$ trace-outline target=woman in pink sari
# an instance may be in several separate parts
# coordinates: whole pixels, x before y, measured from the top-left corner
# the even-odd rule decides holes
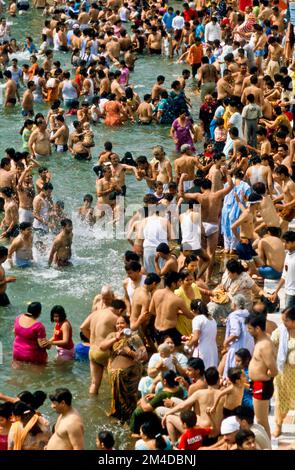
[[[28,307],[27,312],[17,317],[14,324],[14,331],[15,339],[13,345],[13,357],[14,361],[25,362],[41,365],[47,364],[47,355],[46,348],[50,346],[46,338],[46,333],[44,325],[37,320],[41,313],[42,307],[39,302],[32,302]]]

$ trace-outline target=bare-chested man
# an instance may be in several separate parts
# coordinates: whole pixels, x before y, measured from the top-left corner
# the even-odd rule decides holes
[[[274,392],[273,381],[278,372],[276,362],[275,348],[274,345],[266,333],[266,316],[259,314],[251,314],[246,320],[248,330],[255,341],[255,346],[252,358],[249,364],[249,377],[252,381],[253,405],[257,423],[263,426],[270,437],[270,429],[268,420],[269,408],[269,402]]]
[[[232,75],[230,70],[226,69],[224,72],[223,77],[220,78],[217,83],[218,100],[221,100],[227,97],[231,97],[234,93],[234,87],[232,84]]]
[[[0,168],[0,194],[1,192],[1,188],[8,188],[6,187],[13,189],[15,186],[15,172],[11,171],[11,162],[10,158],[5,157],[1,159]]]
[[[8,255],[8,249],[4,246],[0,246],[0,306],[3,307],[9,305],[10,303],[9,299],[6,293],[7,285],[8,283],[15,282],[16,278],[13,276],[8,276],[6,277],[4,269],[2,265],[7,259]]]
[[[139,330],[139,333],[143,340],[149,347],[150,351],[155,351],[155,347],[152,339],[150,333],[150,328],[154,329],[151,322],[151,316],[149,312],[149,307],[152,296],[156,290],[159,284],[161,279],[157,274],[153,273],[149,273],[146,277],[142,286],[137,287],[134,291],[131,308],[130,323],[130,328],[133,330]],[[149,328],[149,331],[146,330]]]
[[[283,242],[280,238],[281,234],[280,228],[271,226],[266,229],[265,235],[259,240],[257,250],[258,255],[262,265],[258,270],[261,276],[267,279],[272,279],[279,280],[281,277],[284,265],[285,255],[285,251]]]
[[[39,177],[37,178],[36,183],[36,187],[37,193],[40,193],[42,190],[45,183],[49,183],[51,180],[51,174],[48,169],[47,167],[40,167],[38,170]]]
[[[242,104],[245,105],[247,104],[247,96],[251,94],[253,94],[255,99],[255,103],[259,106],[263,107],[264,101],[263,91],[259,86],[258,79],[256,75],[252,75],[250,78],[250,85],[244,88],[241,99]]]
[[[3,74],[5,78],[6,82],[5,89],[5,97],[4,106],[7,107],[11,107],[15,106],[16,102],[16,97],[20,102],[20,99],[17,87],[17,83],[12,78],[12,73],[10,70],[6,70]]]
[[[24,92],[22,100],[22,115],[25,117],[32,117],[34,114],[33,103],[34,105],[34,98],[33,93],[36,89],[36,86],[34,81],[30,80],[27,84],[27,90]]]
[[[114,78],[111,83],[111,93],[113,93],[119,101],[122,96],[125,96],[125,92],[123,88],[120,84],[119,81],[121,74],[121,72],[120,71],[116,71],[114,74]]]
[[[125,173],[128,172],[132,172],[136,178],[137,176],[137,171],[135,167],[126,164],[120,163],[120,159],[118,155],[114,153],[113,152],[110,156],[112,176],[113,179],[117,185],[117,186],[121,188],[121,195],[125,196],[126,194]]]
[[[107,56],[108,56],[110,60],[116,64],[118,64],[119,59],[120,55],[120,45],[119,40],[116,36],[112,36],[112,33],[111,35],[111,39],[107,42],[106,47]]]
[[[262,165],[261,160],[259,156],[255,156],[252,160],[252,165],[247,170],[245,175],[245,179],[248,180],[250,185],[252,186],[256,183],[260,182],[264,183],[269,193],[272,194],[272,188],[273,184],[272,179],[272,173],[270,167]]]
[[[234,90],[233,95],[239,97],[241,97],[242,93],[242,89],[245,78],[249,77],[248,68],[246,64],[242,64],[240,67],[240,71],[232,74],[232,77],[234,81]]]
[[[91,384],[88,393],[97,395],[100,387],[104,369],[108,363],[109,355],[107,351],[101,351],[99,347],[101,342],[112,332],[116,332],[116,322],[118,317],[126,312],[126,305],[124,301],[115,298],[112,302],[110,307],[100,310],[96,310],[89,315],[84,321],[80,327],[81,332],[90,340],[90,347],[89,356],[90,364]]]
[[[17,187],[17,191],[19,202],[19,223],[27,222],[32,224],[34,219],[33,214],[33,201],[35,196],[35,192],[33,180],[31,172],[32,172],[32,165],[29,165],[23,172],[20,177],[18,181]]]
[[[38,232],[41,236],[49,232],[49,228],[51,228],[50,219],[50,210],[52,206],[52,201],[51,197],[53,189],[52,183],[44,183],[43,187],[39,194],[34,198],[33,203],[33,213],[34,219],[33,226],[34,230]]]
[[[113,289],[110,285],[102,286],[101,293],[96,295],[94,298],[92,306],[92,312],[96,310],[102,310],[111,306],[112,301],[115,299],[115,295]]]
[[[282,46],[278,43],[276,37],[271,35],[268,39],[268,45],[269,43],[268,52],[268,56],[266,62],[266,70],[265,74],[270,76],[273,81],[274,79],[274,75],[280,72],[280,61],[283,56],[284,50]]]
[[[155,181],[159,181],[163,183],[163,188],[164,192],[168,191],[168,185],[172,180],[172,167],[170,161],[166,158],[164,148],[158,144],[157,146],[153,148],[153,152],[154,162],[152,163],[152,167],[153,177]]]
[[[33,243],[32,228],[32,224],[28,222],[22,222],[19,226],[20,233],[12,242],[9,248],[8,255],[8,259],[10,263],[11,267],[13,267],[12,257],[15,253],[15,260],[14,258],[15,265],[21,268],[32,267],[33,255],[32,249]]]
[[[2,188],[1,193],[4,198],[5,203],[4,206],[4,218],[1,224],[2,231],[1,238],[13,238],[17,236],[19,232],[19,228],[18,224],[19,220],[18,215],[18,206],[15,200],[15,194],[11,188]]]
[[[216,88],[216,84],[218,77],[218,73],[216,68],[213,64],[209,64],[209,58],[205,56],[201,58],[202,65],[198,72],[198,79],[199,85],[201,89],[200,98],[203,103],[206,95],[214,92]]]
[[[84,427],[82,419],[79,413],[72,406],[72,394],[67,388],[59,388],[52,394],[49,397],[51,401],[51,406],[59,415],[54,428],[54,433],[49,440],[45,450],[84,450]]]
[[[192,408],[193,407],[197,416],[198,426],[205,428],[212,427],[212,432],[210,436],[211,438],[217,437],[220,433],[220,428],[223,417],[223,399],[220,400],[216,410],[213,414],[209,415],[206,410],[215,403],[221,393],[219,389],[219,375],[218,370],[214,367],[210,367],[205,372],[205,378],[208,388],[194,392],[191,396],[168,411],[165,415],[162,421],[163,426],[166,425],[170,439],[174,443],[176,443],[179,437],[184,431],[184,429],[180,417],[174,414],[183,410]]]
[[[213,160],[214,164],[211,167],[208,174],[208,178],[212,183],[212,189],[211,187],[212,192],[215,192],[220,190],[223,189],[224,184],[223,183],[224,174],[222,168],[225,164],[225,156],[222,154],[216,154],[213,156]]]
[[[240,216],[231,226],[232,232],[239,242],[236,248],[238,254],[240,259],[247,261],[250,267],[252,275],[255,273],[255,264],[253,258],[257,256],[257,254],[253,248],[253,242],[259,237],[255,232],[256,213],[259,208],[260,203],[263,196],[253,193],[248,196],[247,208],[244,208],[240,205],[242,212]],[[237,195],[236,198],[237,202],[240,203],[239,197]],[[238,228],[240,228],[240,232],[238,232]]]
[[[73,232],[73,228],[72,221],[66,218],[61,220],[60,224],[61,226],[61,231],[54,240],[49,257],[48,264],[50,267],[53,262],[59,267],[69,266],[72,264],[70,260],[72,253],[71,248],[72,244]]]
[[[281,186],[283,190],[283,194],[277,198],[276,198],[274,202],[282,201],[283,203],[282,209],[280,213],[281,219],[281,227],[282,231],[286,231],[288,228],[288,223],[294,218],[295,214],[295,183],[290,177],[288,169],[285,165],[278,165],[275,170],[275,177],[278,182]]]
[[[201,181],[201,193],[184,194],[183,190],[181,189],[180,193],[185,199],[198,201],[201,205],[202,211],[202,224],[204,231],[205,243],[210,262],[206,275],[206,281],[208,282],[211,277],[213,267],[215,252],[218,244],[219,228],[219,219],[221,211],[223,198],[233,189],[233,183],[231,177],[227,173],[226,169],[224,169],[224,174],[227,179],[227,186],[220,190],[212,193],[212,184],[210,180],[206,179]]]
[[[150,54],[161,54],[161,49],[162,37],[161,33],[155,25],[151,29],[151,33],[149,34],[147,44],[148,50]]]
[[[163,87],[164,81],[165,83],[165,78],[163,75],[159,75],[156,80],[156,82],[153,86],[152,88],[151,95],[152,100],[154,100],[159,99],[162,92],[167,90]]]
[[[181,333],[176,328],[178,317],[181,314],[190,319],[194,317],[193,313],[188,309],[183,299],[179,298],[174,292],[178,286],[180,278],[179,273],[173,272],[165,274],[165,288],[157,290],[154,294],[152,298],[149,311],[155,316],[155,332],[158,345],[162,342],[165,336],[170,336],[173,340],[176,347],[181,347]]]
[[[259,210],[262,220],[258,222],[260,227],[255,227],[257,231],[264,226],[269,227],[280,227],[280,218],[276,210],[275,206],[271,197],[269,194],[266,194],[266,188],[265,184],[261,182],[258,182],[253,185],[253,191],[262,196],[262,199],[260,203]]]
[[[50,141],[54,143],[57,152],[65,152],[68,150],[69,130],[68,126],[66,125],[64,117],[61,115],[57,115],[55,118],[56,125],[57,127],[53,130],[53,134],[51,138],[50,137]]]
[[[262,65],[263,59],[265,52],[265,47],[267,43],[267,37],[262,26],[258,24],[255,24],[254,27],[255,32],[254,35],[254,46],[253,50],[255,54],[257,68],[259,73],[263,74]]]
[[[195,174],[196,169],[205,171],[209,169],[212,165],[212,163],[205,166],[201,165],[197,156],[192,156],[192,151],[190,145],[186,144],[183,144],[180,149],[181,151],[181,156],[175,159],[174,163],[175,177],[176,182],[179,183],[182,175],[183,175],[182,181],[183,181],[184,192],[188,191],[194,184]]]
[[[37,129],[33,131],[29,139],[28,145],[30,153],[35,157],[41,157],[51,155],[50,139],[45,120],[41,118],[37,119]]]
[[[151,96],[150,94],[146,94],[145,96],[144,94],[144,100],[138,107],[136,113],[141,124],[149,124],[152,122],[152,118],[153,110],[151,103]]]
[[[104,164],[102,172],[103,172],[103,177],[97,180],[96,184],[97,204],[97,210],[95,215],[99,218],[103,217],[106,213],[106,206],[110,206],[112,210],[115,208],[116,200],[116,193],[121,194],[121,188],[112,174],[111,162],[108,162]]]

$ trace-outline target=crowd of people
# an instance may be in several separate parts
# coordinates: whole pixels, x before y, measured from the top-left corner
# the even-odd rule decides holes
[[[1,224],[0,271],[0,306],[10,305],[7,288],[17,277],[5,275],[6,265],[34,269],[33,248],[42,252],[52,237],[48,266],[71,269],[74,223],[65,210],[64,201],[54,199],[53,173],[41,160],[70,152],[79,171],[80,161],[95,159],[96,187],[86,195],[77,211],[81,223],[94,229],[111,217],[111,227],[124,215],[128,172],[137,181],[146,181],[146,190],[140,207],[127,222],[126,237],[130,246],[124,254],[125,277],[120,295],[110,281],[93,300],[92,311],[80,325],[80,342],[74,344],[72,326],[63,305],[53,305],[49,319],[55,324],[52,336],[40,320],[42,304],[34,300],[14,321],[13,363],[31,363],[43,370],[48,360],[47,350],[56,346],[56,362],[82,361],[90,370],[89,394],[97,396],[106,370],[109,378],[111,406],[107,414],[130,429],[130,447],[139,450],[268,450],[272,449],[269,410],[274,395],[275,437],[280,437],[285,417],[295,406],[295,233],[291,224],[295,216],[294,109],[295,64],[293,26],[284,0],[197,1],[171,6],[163,0],[54,1],[53,6],[45,1],[12,0],[6,10],[1,3],[0,40],[1,75],[5,83],[3,110],[18,109],[24,119],[20,134],[21,151],[8,147],[0,163],[0,199],[4,215]],[[48,396],[58,416],[54,429],[39,409],[48,397],[43,391],[19,393],[16,397],[0,393],[0,450],[84,450],[85,423],[72,405],[73,393],[62,385]],[[169,158],[164,145],[154,145],[152,155],[117,154],[108,140],[98,156],[94,154],[96,126],[114,126],[114,131],[124,125],[131,138],[136,139],[136,125],[167,128],[167,140],[173,139],[176,154]],[[151,60],[149,55],[162,55],[162,60],[189,64],[170,85],[163,74],[158,75],[150,92],[141,97],[134,90],[133,74],[137,59]],[[39,40],[26,36],[24,45],[17,44],[7,20],[32,8],[43,10],[44,22]],[[97,449],[120,449],[111,431],[102,429],[96,439]],[[269,320],[266,314],[280,310],[279,293],[284,286],[285,296],[279,324]],[[20,66],[16,55],[20,50],[27,53],[30,61]],[[39,104],[49,106],[46,113],[37,112]],[[55,58],[63,52],[67,65]],[[269,280],[275,287],[270,291],[267,286]],[[194,97],[187,95],[189,85]]]

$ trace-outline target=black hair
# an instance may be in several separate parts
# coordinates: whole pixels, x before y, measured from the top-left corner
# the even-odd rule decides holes
[[[261,314],[251,313],[245,320],[245,324],[252,326],[254,328],[258,327],[264,332],[266,328],[266,319],[265,315]]]
[[[13,405],[12,404],[8,402],[5,402],[0,404],[0,417],[4,418],[8,421],[12,414]]]
[[[293,306],[294,307],[289,307],[285,308],[282,312],[282,314],[285,314],[288,319],[292,321],[295,321],[295,307]]]
[[[130,250],[127,250],[124,254],[125,262],[127,263],[131,261],[134,261],[139,262],[140,260],[140,258],[138,254]]]
[[[103,444],[106,449],[112,449],[115,443],[115,441],[112,432],[108,431],[100,431],[97,436],[99,441]]]
[[[245,271],[244,267],[242,265],[238,260],[232,259],[233,260],[229,260],[226,264],[226,268],[229,272],[233,273],[237,273],[238,275]]]
[[[241,447],[245,441],[249,439],[251,437],[255,439],[255,435],[253,431],[249,430],[240,429],[236,435],[235,440],[236,443],[238,447]]]
[[[43,188],[44,191],[51,190],[53,190],[53,186],[49,181],[48,183],[44,183]]]
[[[232,367],[228,369],[228,377],[230,381],[234,384],[241,378],[242,372],[241,368],[237,367]]]
[[[61,322],[65,321],[67,317],[66,314],[65,310],[62,306],[58,305],[56,305],[51,309],[50,318],[51,322],[54,322],[54,315],[57,314],[58,314],[59,318],[59,322]]]
[[[289,176],[289,172],[288,168],[284,165],[278,165],[275,169],[275,173],[279,175],[282,175],[287,177]]]
[[[37,318],[40,316],[42,310],[42,306],[40,302],[32,302],[28,305],[27,309],[27,313],[31,315],[32,317],[36,319]]]
[[[192,368],[195,370],[199,370],[201,376],[203,376],[205,371],[205,367],[204,362],[201,358],[198,358],[192,357],[188,359],[187,366]]]
[[[32,224],[28,222],[21,222],[19,225],[20,232],[21,231],[23,231],[27,229],[27,228],[31,228],[32,226]]]
[[[124,301],[120,299],[113,299],[111,303],[111,307],[112,307],[117,310],[126,310],[126,305]]]
[[[166,274],[165,273],[164,280],[165,287],[171,287],[173,283],[177,283],[178,282],[180,278],[180,274],[176,272],[170,272]]]
[[[175,379],[176,379],[177,375],[173,370],[169,370],[169,371],[162,372],[162,379],[166,381],[168,386],[170,387],[174,387],[177,386],[177,383]]]
[[[241,406],[236,409],[236,417],[240,420],[244,420],[250,425],[252,425],[254,422],[254,416],[255,416],[253,408],[245,406]]]
[[[245,348],[241,348],[235,352],[235,355],[239,357],[242,361],[242,363],[243,367],[244,367],[249,364],[250,361],[252,356],[249,350]]]
[[[142,433],[148,437],[150,439],[155,439],[156,449],[157,450],[163,450],[165,449],[167,445],[165,440],[162,435],[163,431],[160,420],[155,416],[155,418],[147,420],[146,420],[142,423],[141,428]]]
[[[7,247],[1,245],[0,248],[0,259],[5,258],[3,257],[7,257],[8,253],[8,251]]]
[[[219,373],[216,367],[209,367],[205,372],[205,379],[208,385],[211,386],[217,385],[219,381]]]
[[[125,270],[126,272],[131,271],[136,272],[140,272],[142,267],[141,268],[141,264],[137,261],[131,261],[125,264]]]
[[[159,284],[161,280],[160,276],[159,276],[155,273],[148,273],[146,276],[144,283],[146,285],[150,285],[154,283]]]
[[[290,231],[287,231],[283,234],[282,239],[286,242],[295,242],[295,231],[294,231],[288,230]]]
[[[68,218],[65,218],[61,220],[60,223],[61,227],[63,228],[67,226],[68,225],[72,226],[73,224],[72,225],[72,220]]]
[[[49,397],[50,401],[55,402],[61,403],[63,400],[67,406],[71,406],[72,402],[72,394],[69,389],[65,388],[57,388],[54,393],[49,395]]]
[[[171,252],[170,251],[168,244],[164,243],[161,243],[157,246],[156,251],[156,252],[160,252],[167,255]]]
[[[199,299],[195,299],[191,301],[190,307],[192,311],[197,311],[200,313],[198,314],[204,315],[208,318],[210,316],[207,305],[204,302]]]
[[[197,422],[197,417],[195,412],[191,410],[182,410],[180,414],[180,418],[183,423],[186,424],[187,428],[194,428]]]

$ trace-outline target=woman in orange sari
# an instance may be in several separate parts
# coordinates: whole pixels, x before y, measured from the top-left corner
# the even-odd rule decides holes
[[[15,404],[13,410],[13,415],[15,420],[10,429],[8,436],[8,450],[43,450],[51,436],[49,422],[24,402],[20,401]]]
[[[122,104],[118,101],[116,100],[116,96],[115,94],[111,94],[109,98],[109,100],[104,106],[104,111],[106,115],[105,120],[106,121],[104,121],[106,125],[111,126],[122,125],[123,121],[127,119],[126,113],[123,108]]]

